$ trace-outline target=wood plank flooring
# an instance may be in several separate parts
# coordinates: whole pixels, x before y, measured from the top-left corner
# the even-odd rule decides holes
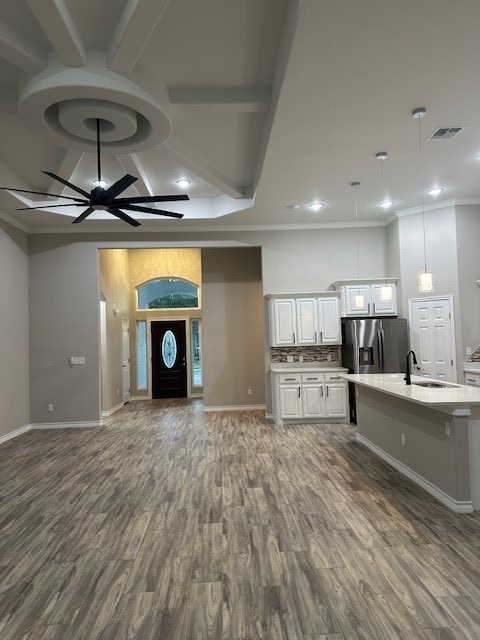
[[[162,401],[132,403],[112,417],[104,429],[33,431],[0,447],[0,639],[5,640],[287,640],[478,640],[480,636],[480,514],[456,516],[355,442],[353,429],[345,424],[277,426],[265,420],[260,412],[204,413],[200,401]]]

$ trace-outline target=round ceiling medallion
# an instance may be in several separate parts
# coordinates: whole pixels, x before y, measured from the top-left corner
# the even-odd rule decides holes
[[[64,147],[92,151],[96,143],[96,119],[100,118],[102,146],[110,149],[115,153],[131,153],[153,148],[165,141],[171,133],[170,106],[167,87],[157,78],[148,77],[145,71],[134,73],[127,78],[108,69],[106,65],[105,54],[100,52],[89,52],[88,65],[84,67],[65,67],[53,53],[49,60],[49,68],[28,80],[20,93],[19,112],[26,124],[36,132]]]

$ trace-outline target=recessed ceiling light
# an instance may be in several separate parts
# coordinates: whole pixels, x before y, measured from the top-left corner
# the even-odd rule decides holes
[[[311,203],[309,206],[310,209],[314,211],[319,211],[324,205],[325,204],[319,203]]]
[[[394,203],[395,202],[387,200],[382,202],[381,201],[380,205],[382,208],[387,209],[391,207]]]
[[[179,179],[181,180],[177,180],[176,184],[181,187],[184,188],[188,187],[189,184],[190,186],[190,181],[186,179]]]
[[[433,188],[428,191],[428,194],[432,196],[436,196],[440,194],[443,190],[443,188],[437,187],[438,188]]]
[[[100,180],[96,179],[92,181],[92,182],[95,187],[99,187],[104,188],[106,187],[108,183],[104,180]]]
[[[298,204],[291,204],[287,205],[287,208],[290,209],[296,209],[300,208],[300,205]]]

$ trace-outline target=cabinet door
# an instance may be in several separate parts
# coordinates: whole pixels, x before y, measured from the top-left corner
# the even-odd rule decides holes
[[[298,298],[296,302],[297,339],[297,344],[302,345],[312,345],[317,344],[319,340],[318,323],[318,312],[316,298]]]
[[[324,388],[323,384],[314,384],[302,384],[302,404],[303,416],[304,418],[315,417],[325,417],[325,407]]]
[[[388,301],[382,301],[380,298],[380,291],[384,284],[375,284],[371,285],[372,299],[372,315],[397,315],[397,291],[396,285],[392,284],[386,285],[392,287],[392,300]]]
[[[318,298],[318,305],[319,331],[319,342],[323,344],[341,344],[341,330],[339,306],[339,299],[331,297],[333,298]]]
[[[295,299],[272,299],[273,313],[272,346],[287,346],[296,344],[296,312]]]
[[[347,413],[346,388],[346,383],[328,383],[325,385],[326,389],[326,417],[346,417]]]
[[[363,316],[370,315],[371,311],[371,289],[370,285],[347,285],[345,288],[345,312],[346,316]],[[361,308],[357,308],[355,298],[358,295],[363,296],[363,300],[364,304]]]
[[[292,386],[294,385],[280,385],[279,389],[280,407],[280,417],[284,419],[301,418],[302,416],[302,406],[300,389],[300,385]]]

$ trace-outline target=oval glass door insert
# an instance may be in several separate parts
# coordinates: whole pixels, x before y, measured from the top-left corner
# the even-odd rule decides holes
[[[171,330],[167,330],[164,335],[162,342],[162,357],[164,363],[167,368],[172,368],[175,362],[177,354],[177,344],[175,336]]]

